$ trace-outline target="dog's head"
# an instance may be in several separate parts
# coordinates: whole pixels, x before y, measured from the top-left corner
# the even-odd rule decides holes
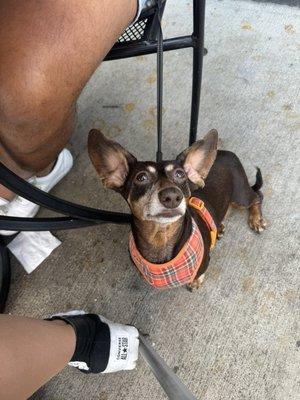
[[[162,224],[173,223],[185,214],[187,205],[187,200],[190,196],[193,189],[204,186],[204,181],[216,157],[218,135],[216,130],[211,130],[203,139],[198,141],[177,156],[175,160],[158,163],[152,162],[140,162],[131,154],[119,144],[107,138],[99,130],[91,130],[88,139],[88,149],[91,160],[104,186],[120,193],[127,201],[135,218],[144,221],[152,221]]]

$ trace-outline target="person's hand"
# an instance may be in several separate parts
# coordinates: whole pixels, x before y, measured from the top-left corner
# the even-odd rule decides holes
[[[138,331],[135,327],[131,326],[114,323],[101,316],[94,314],[87,314],[83,311],[70,311],[70,312],[53,315],[49,320],[60,319],[71,325],[74,329],[76,336],[76,346],[74,354],[69,364],[86,373],[96,373],[100,372],[105,373],[114,372],[122,370],[131,370],[135,368],[138,357],[139,337]]]

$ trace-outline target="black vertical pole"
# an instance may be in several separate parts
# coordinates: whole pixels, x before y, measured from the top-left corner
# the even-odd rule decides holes
[[[9,290],[10,284],[11,273],[10,266],[10,261],[9,257],[8,250],[4,242],[3,243],[1,237],[0,239],[0,313],[4,312],[6,302]]]
[[[158,9],[157,13],[158,17],[158,23],[157,46],[157,143],[156,162],[161,162],[163,157],[162,152],[162,138],[163,134],[162,129],[162,121],[163,99],[163,36],[161,24],[161,18],[163,10],[161,0],[157,0],[158,5]]]
[[[194,42],[193,53],[193,71],[192,94],[191,114],[190,131],[189,143],[190,145],[196,140],[197,136],[197,130],[199,113],[200,101],[201,88],[202,74],[203,63],[204,49],[204,38],[205,16],[205,0],[193,0],[193,29],[194,29],[192,37]]]

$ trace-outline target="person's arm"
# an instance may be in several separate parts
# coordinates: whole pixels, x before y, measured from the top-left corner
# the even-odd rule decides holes
[[[112,323],[97,315],[72,312],[53,317],[49,320],[38,320],[30,318],[6,315],[0,315],[0,399],[12,400],[19,399],[26,399],[61,370],[69,363],[86,373],[109,372],[134,368],[138,357],[138,331],[134,327]]]

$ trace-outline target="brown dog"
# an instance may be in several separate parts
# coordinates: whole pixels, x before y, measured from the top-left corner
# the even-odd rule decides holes
[[[88,139],[88,151],[93,164],[104,186],[120,193],[128,203],[133,215],[132,229],[133,241],[138,250],[140,261],[148,264],[154,269],[160,265],[167,266],[170,261],[180,253],[194,231],[200,242],[201,258],[192,277],[188,283],[190,288],[198,288],[202,282],[209,262],[209,254],[213,239],[211,225],[215,226],[220,237],[224,230],[223,221],[230,205],[242,207],[249,209],[249,226],[258,233],[262,232],[266,225],[261,212],[262,195],[260,191],[262,184],[262,178],[259,168],[257,172],[255,186],[250,186],[242,164],[233,152],[217,150],[218,132],[212,129],[203,139],[198,141],[177,156],[175,160],[158,163],[152,162],[140,162],[119,144],[107,138],[100,132],[96,130],[91,130]],[[194,208],[190,206],[189,200],[191,196],[202,204],[200,208],[206,209],[206,214],[212,219],[211,224]],[[145,275],[142,264],[140,271]],[[193,228],[193,220],[197,226]],[[197,229],[200,233],[200,239]]]

